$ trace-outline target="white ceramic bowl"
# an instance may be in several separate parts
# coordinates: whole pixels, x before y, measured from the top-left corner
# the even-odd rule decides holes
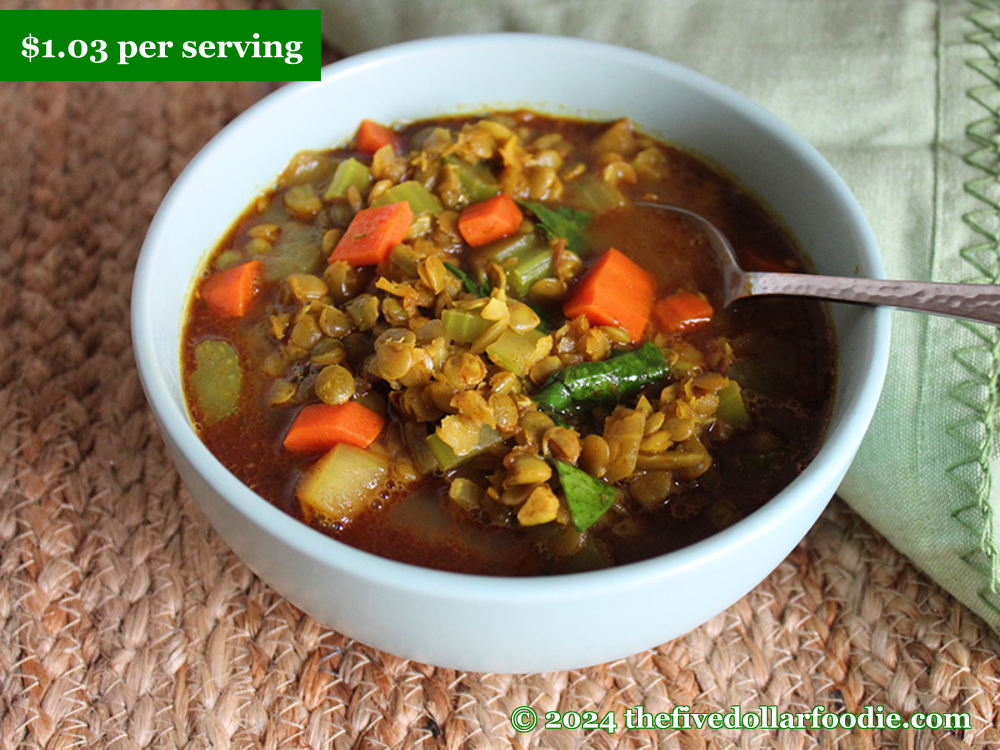
[[[735,92],[695,72],[653,56],[603,44],[534,35],[493,35],[425,40],[374,51],[329,66],[320,82],[290,85],[248,110],[211,141],[176,181],[152,223],[138,262],[132,304],[133,340],[142,381],[169,450],[186,485],[214,527],[256,573],[295,604],[335,630],[391,653],[433,664],[477,671],[524,672],[576,668],[630,655],[684,634],[730,606],[771,572],[808,531],[839,485],[872,418],[886,369],[889,335],[888,312],[842,305],[833,310],[839,351],[835,407],[828,433],[816,459],[783,493],[735,525],[685,549],[635,564],[597,572],[531,579],[491,578],[434,571],[387,560],[346,546],[292,519],[246,488],[206,450],[191,427],[182,394],[179,361],[181,322],[196,270],[236,217],[299,150],[331,147],[349,139],[362,117],[389,122],[461,112],[526,107],[551,113],[598,118],[632,117],[647,132],[713,159],[742,181],[779,215],[822,273],[882,277],[883,270],[873,234],[853,196],[821,156],[774,116]]]

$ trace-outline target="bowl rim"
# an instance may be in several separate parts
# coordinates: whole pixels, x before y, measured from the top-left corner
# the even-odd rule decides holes
[[[556,53],[562,48],[622,61],[666,75],[744,113],[796,152],[834,192],[858,238],[869,276],[883,279],[885,271],[874,234],[854,194],[818,151],[779,118],[744,95],[695,70],[655,55],[603,42],[543,34],[495,33],[454,35],[404,42],[352,56],[324,67],[320,81],[292,83],[258,101],[219,131],[193,158],[170,187],[151,222],[138,259],[132,289],[131,314],[134,353],[143,388],[163,431],[203,480],[242,515],[313,561],[351,571],[353,576],[385,586],[443,598],[494,602],[499,600],[552,601],[619,592],[655,579],[682,573],[768,534],[792,514],[808,512],[813,493],[825,485],[835,485],[846,468],[836,455],[854,455],[873,416],[885,377],[889,358],[890,312],[887,308],[872,309],[870,317],[872,348],[864,354],[872,363],[850,400],[843,404],[844,418],[828,428],[816,456],[799,476],[766,503],[731,526],[683,548],[648,559],[602,570],[535,577],[506,577],[444,571],[396,561],[349,546],[318,531],[281,510],[245,486],[211,454],[195,433],[187,414],[169,394],[169,387],[158,381],[164,355],[153,346],[150,330],[154,316],[148,306],[149,290],[155,283],[153,269],[164,248],[169,216],[221,142],[242,129],[251,129],[256,112],[286,104],[318,87],[325,88],[340,79],[373,68],[474,44],[479,54],[484,44],[542,45]],[[179,368],[180,351],[171,354]]]

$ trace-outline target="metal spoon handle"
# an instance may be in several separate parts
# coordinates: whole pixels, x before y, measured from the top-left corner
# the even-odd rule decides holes
[[[808,296],[837,301],[890,306],[991,323],[1000,325],[1000,285],[900,281],[762,272],[748,272],[745,277],[744,295],[785,295]]]

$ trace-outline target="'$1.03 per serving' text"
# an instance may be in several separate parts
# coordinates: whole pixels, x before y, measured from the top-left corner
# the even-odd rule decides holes
[[[282,59],[287,64],[295,65],[302,62],[302,41],[261,41],[259,33],[254,33],[252,41],[184,41],[179,43],[180,57],[184,59],[234,58],[239,59]],[[22,40],[22,55],[31,62],[36,56],[42,59],[85,58],[94,63],[103,63],[109,59],[107,42],[98,38],[89,42],[79,39],[70,41],[64,50],[57,48],[52,39],[42,41],[30,34]],[[175,43],[171,41],[117,41],[118,65],[128,65],[132,59],[166,59],[175,53]]]

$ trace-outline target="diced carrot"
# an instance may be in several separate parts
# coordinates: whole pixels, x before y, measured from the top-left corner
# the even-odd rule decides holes
[[[263,262],[256,259],[215,273],[202,284],[200,291],[201,296],[210,307],[220,314],[227,317],[242,317],[249,309],[256,293]]]
[[[374,265],[386,259],[394,247],[404,239],[410,227],[413,217],[412,211],[407,200],[361,210],[354,217],[329,257],[331,263],[338,260],[343,260],[353,266]]]
[[[653,308],[653,317],[659,328],[666,333],[676,333],[692,329],[710,321],[713,314],[713,307],[701,296],[691,292],[679,292],[655,302]]]
[[[656,282],[652,275],[613,247],[607,251],[580,281],[571,296],[564,304],[563,310],[568,319],[584,315],[593,325],[608,325],[620,327],[629,333],[633,341],[641,339],[649,320],[655,294]]]
[[[385,420],[378,414],[356,402],[350,401],[339,405],[317,404],[306,405],[297,415],[283,441],[284,447],[292,453],[303,454],[321,453],[329,450],[339,443],[345,443],[364,448],[371,444],[379,436]]]
[[[462,236],[469,245],[477,247],[507,236],[517,231],[523,221],[523,215],[515,200],[508,194],[503,193],[473,204],[463,210],[458,221],[458,227]]]
[[[397,133],[388,127],[368,119],[364,119],[360,124],[355,136],[355,145],[358,150],[364,153],[373,154],[383,146],[388,144],[393,146],[394,150],[399,151],[399,137]]]

